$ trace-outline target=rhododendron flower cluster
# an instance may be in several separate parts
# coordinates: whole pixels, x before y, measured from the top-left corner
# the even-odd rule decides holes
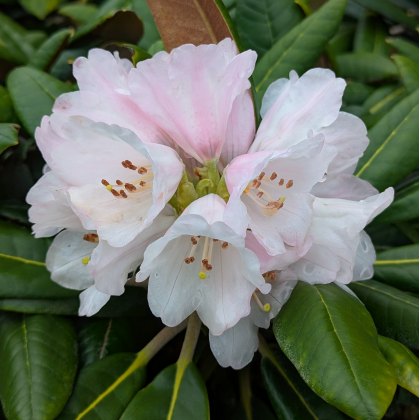
[[[81,290],[79,315],[93,315],[114,295],[121,295],[128,280],[147,283],[149,308],[166,325],[175,327],[195,311],[209,331],[211,349],[221,365],[241,368],[250,362],[258,345],[258,328],[267,328],[288,298],[298,280],[313,283],[335,282],[343,287],[351,281],[371,278],[375,253],[371,242],[363,228],[392,202],[392,188],[380,193],[368,183],[354,176],[353,172],[368,143],[366,128],[359,118],[340,111],[345,82],[328,69],[312,69],[300,77],[292,70],[289,79],[279,79],[267,89],[261,107],[261,122],[257,130],[249,80],[257,58],[254,51],[238,52],[232,40],[226,39],[215,45],[184,45],[168,53],[161,52],[134,67],[129,61],[99,49],[91,50],[87,58],[78,58],[74,64],[74,74],[80,90],[62,95],[56,100],[52,115],[44,118],[36,133],[36,140],[46,162],[45,173],[28,194],[33,231],[37,237],[56,235],[47,256],[47,265],[53,280],[65,287]]]

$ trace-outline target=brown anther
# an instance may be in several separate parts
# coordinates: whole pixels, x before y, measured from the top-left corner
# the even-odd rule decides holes
[[[257,180],[254,180],[252,186],[257,189],[261,186],[261,182]]]
[[[201,261],[204,266],[206,266],[208,264],[208,260],[206,259],[204,259]]]
[[[189,257],[190,264],[191,262],[192,264],[195,260],[195,257],[193,256]]]
[[[184,261],[186,264],[190,264],[190,258],[188,257],[187,256],[184,260]]]
[[[133,170],[137,170],[137,166],[130,164],[132,165],[128,165],[128,169]]]
[[[141,187],[145,186],[146,184],[146,182],[144,181],[140,181],[139,184]]]
[[[122,161],[121,163],[124,168],[127,168],[128,165],[127,165],[126,161]]]
[[[120,194],[123,198],[127,198],[128,197],[124,190],[120,190],[119,192]]]
[[[259,198],[262,198],[264,194],[262,191],[260,191],[257,193],[257,197]]]
[[[99,242],[99,238],[97,234],[93,233],[88,233],[83,236],[83,240],[94,243],[98,243]]]
[[[226,249],[228,246],[229,245],[228,242],[223,242],[221,247],[223,248],[221,249]]]
[[[258,177],[259,182],[260,181],[264,178],[265,174],[265,172],[261,172]]]
[[[114,196],[119,197],[120,195],[118,191],[114,189],[111,189],[110,191]]]
[[[125,183],[125,185],[124,185],[126,189],[127,190],[131,192],[132,192],[136,190],[136,188],[133,184],[129,183]]]
[[[109,184],[109,182],[107,180],[103,179],[102,178],[101,182],[104,186],[108,186]]]
[[[286,184],[285,188],[286,187],[287,188],[291,188],[293,185],[293,180],[289,180]]]
[[[218,242],[218,239],[213,239],[213,242]]]
[[[281,186],[284,184],[284,180],[282,177],[279,181],[278,185]]]
[[[277,178],[277,174],[274,172],[273,172],[270,177],[271,182],[272,181],[276,179]]]
[[[191,241],[193,245],[196,245],[198,243],[197,239],[193,236],[192,238],[191,236]]]
[[[117,179],[116,182],[116,184],[120,186],[124,184],[123,183],[121,180]]]
[[[211,268],[213,268],[211,264],[206,264],[205,268],[209,271],[213,269]]]
[[[276,275],[275,271],[270,271],[265,273],[264,272],[263,277],[269,282],[271,282],[275,280],[276,276]]]
[[[144,167],[139,167],[137,171],[138,171],[139,174],[143,174],[147,173],[147,169]]]

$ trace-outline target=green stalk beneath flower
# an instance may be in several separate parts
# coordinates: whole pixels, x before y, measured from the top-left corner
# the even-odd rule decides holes
[[[76,420],[80,420],[96,407],[104,398],[112,392],[133,373],[139,369],[147,365],[148,363],[160,350],[164,346],[186,327],[186,322],[184,322],[175,327],[166,327],[159,332],[141,351],[137,353],[136,357],[129,367],[103,392],[82,412],[77,416]]]

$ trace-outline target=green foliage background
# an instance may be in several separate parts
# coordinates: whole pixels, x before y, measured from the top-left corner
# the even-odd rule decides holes
[[[378,252],[374,279],[350,286],[360,301],[333,285],[312,286],[300,283],[269,331],[264,331],[260,351],[250,366],[239,372],[219,367],[211,354],[206,331],[202,331],[192,363],[184,367],[178,358],[182,343],[181,333],[150,362],[139,365],[115,390],[105,391],[136,359],[136,353],[164,327],[149,312],[144,289],[129,287],[124,295],[113,299],[92,319],[77,318],[78,298],[74,291],[63,289],[52,282],[43,262],[50,240],[35,240],[30,232],[24,195],[40,176],[44,164],[32,137],[43,115],[49,114],[56,96],[76,88],[71,71],[72,60],[96,46],[118,51],[135,62],[145,59],[164,48],[146,0],[69,1],[51,0],[0,0],[0,398],[4,417],[8,419],[154,419],[175,418],[183,420],[209,418],[268,419],[417,418],[418,372],[418,145],[418,3],[413,0],[333,0],[326,1],[292,0],[225,0],[224,5],[241,48],[257,50],[259,57],[253,79],[256,107],[270,83],[294,69],[300,73],[315,65],[331,68],[348,82],[344,97],[344,110],[362,117],[368,128],[371,142],[356,172],[381,190],[390,185],[396,189],[396,201],[367,228]],[[106,396],[97,404],[91,403],[106,391]]]

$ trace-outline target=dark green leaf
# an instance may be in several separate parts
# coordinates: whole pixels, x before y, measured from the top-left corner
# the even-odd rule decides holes
[[[306,383],[320,396],[328,402],[352,417],[367,419],[381,419],[392,400],[396,387],[396,382],[392,369],[383,357],[378,348],[376,329],[369,314],[358,300],[335,285],[319,285],[315,286],[299,282],[287,303],[274,321],[273,331],[282,350],[295,366]]]
[[[401,78],[403,84],[410,93],[412,91],[419,88],[419,67],[418,62],[415,62],[409,58],[401,55],[393,55],[392,58],[396,65]]]
[[[369,85],[358,82],[349,81],[347,84],[343,97],[343,101],[348,104],[362,104],[370,96],[374,89]]]
[[[27,298],[23,299],[8,299],[0,298],[0,310],[10,312],[14,312],[30,314],[42,314],[65,315],[78,315],[79,299],[77,296],[72,298],[61,298],[57,299],[53,298],[45,299],[31,299]]]
[[[38,68],[42,70],[47,70],[50,68],[61,51],[67,44],[70,38],[74,32],[70,29],[64,29],[58,31],[46,40],[32,56],[29,62],[29,65]]]
[[[7,85],[17,114],[26,130],[32,135],[35,129],[40,123],[42,116],[50,114],[55,100],[60,94],[72,90],[71,86],[37,69],[29,67],[23,67],[13,70],[9,75],[7,81]]]
[[[26,63],[33,52],[33,49],[30,43],[25,39],[26,31],[19,25],[7,16],[1,13],[0,14],[0,58],[14,63],[21,64]]]
[[[59,8],[59,12],[60,14],[69,18],[78,25],[84,24],[90,21],[94,17],[97,12],[97,6],[92,4],[80,3],[68,3]]]
[[[27,229],[8,223],[0,221],[0,260],[1,264],[0,281],[0,298],[24,298],[39,299],[64,298],[76,295],[78,292],[62,288],[50,280],[50,276],[44,264],[44,260],[49,241],[41,239],[35,239]]]
[[[177,365],[171,365],[158,374],[151,384],[138,392],[122,415],[121,420],[159,420],[163,419],[172,420],[182,420],[209,419],[209,408],[206,389],[200,374],[194,364],[190,363],[185,370],[180,378],[176,377],[177,369]]]
[[[288,32],[298,23],[302,20],[303,13],[294,1],[290,0],[281,0],[277,1],[263,0],[238,0],[236,10],[236,22],[239,35],[246,49],[254,49],[261,57],[280,38]]]
[[[419,266],[419,248],[418,244],[404,246],[390,249],[377,254],[377,259],[375,263],[375,278],[383,282],[400,289],[417,293],[419,286]]]
[[[367,307],[373,318],[380,334],[390,337],[412,348],[418,348],[419,332],[418,307],[418,298],[410,294],[374,280],[352,283],[351,288]]]
[[[329,405],[314,393],[302,379],[291,363],[282,355],[276,355],[278,359],[274,365],[269,359],[263,358],[261,363],[262,375],[263,381],[269,397],[278,419],[315,419],[326,420],[333,419],[337,420],[346,417],[333,407]]]
[[[69,419],[73,420],[85,418],[94,419],[119,419],[127,405],[137,391],[143,384],[145,376],[145,372],[144,368],[138,369],[130,375],[110,393],[98,403],[93,403],[99,395],[100,395],[117,380],[120,375],[122,375],[131,364],[135,358],[135,354],[125,353],[119,353],[107,357],[91,364],[81,370],[76,381],[75,387],[72,395],[59,418],[60,420]]]
[[[57,8],[61,0],[19,0],[20,4],[30,13],[35,16],[40,20],[44,19],[47,15]]]
[[[0,396],[5,414],[8,419],[35,419],[43,420],[54,419],[61,411],[71,392],[74,378],[77,367],[77,345],[75,332],[70,322],[62,318],[42,315],[24,316],[16,316],[2,314],[0,320],[0,367],[1,371],[0,388]]]
[[[380,54],[367,52],[358,52],[339,55],[336,58],[336,63],[337,71],[340,76],[350,78],[362,82],[373,82],[395,77],[398,73],[396,66],[390,59]]]
[[[255,87],[257,95],[260,101],[264,93],[270,84],[279,78],[288,76],[289,72],[293,69],[299,73],[301,73],[308,69],[316,60],[322,52],[327,43],[336,31],[343,15],[345,4],[345,0],[330,0],[316,12],[307,18],[276,42],[273,46],[264,56],[257,65],[254,73]]]
[[[387,39],[386,42],[393,47],[400,53],[406,56],[417,63],[419,60],[419,49],[417,45],[405,39],[401,38],[392,37]]]
[[[369,132],[370,143],[365,153],[359,163],[359,168],[357,175],[367,180],[380,190],[385,188],[390,185],[394,185],[403,179],[413,171],[418,166],[418,143],[417,139],[418,127],[418,90],[402,100],[379,121]]]
[[[0,85],[0,123],[7,122],[13,122],[14,117],[14,113],[13,106],[10,96],[7,90],[7,89]]]
[[[383,16],[391,20],[391,21],[399,23],[415,31],[418,26],[418,21],[414,16],[410,16],[407,11],[399,7],[388,0],[383,0],[379,1],[375,0],[355,0],[356,2],[370,10],[374,11]]]
[[[342,23],[333,37],[328,42],[326,50],[331,61],[335,63],[335,56],[339,54],[343,53],[351,49],[355,30],[355,27],[353,23],[346,22],[342,22]]]
[[[389,45],[386,42],[387,29],[383,21],[375,16],[365,13],[363,17],[358,22],[354,40],[354,52],[368,52],[383,55],[387,55],[389,49]]]
[[[142,38],[138,44],[142,49],[147,49],[154,43],[161,39],[158,31],[146,0],[138,0],[133,3],[133,9],[142,21],[143,25],[144,32]]]
[[[9,147],[13,146],[18,144],[18,138],[19,126],[15,124],[12,124],[0,123],[0,154]]]
[[[390,364],[393,366],[396,372],[398,385],[406,389],[417,396],[419,396],[419,360],[413,353],[402,344],[396,341],[386,337],[379,336],[379,344],[381,351]]]
[[[410,220],[418,219],[419,215],[419,183],[416,182],[396,193],[395,199],[391,206],[375,219],[375,223],[392,223]]]

